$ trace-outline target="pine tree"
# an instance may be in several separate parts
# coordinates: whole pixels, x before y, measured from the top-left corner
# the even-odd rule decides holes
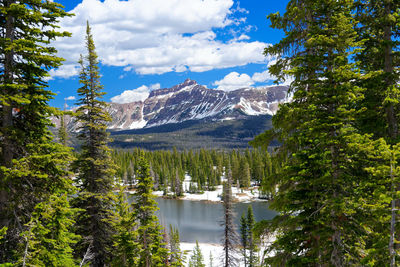
[[[184,260],[184,256],[180,249],[180,241],[178,229],[177,229],[171,225],[170,224],[170,229],[169,233],[170,239],[170,261],[169,261],[171,266],[184,266],[183,262]]]
[[[251,178],[249,165],[245,157],[244,157],[240,160],[239,171],[239,175],[238,179],[240,183],[240,187],[244,187],[246,188],[250,186],[250,180]]]
[[[66,167],[71,159],[69,151],[59,144],[54,143],[49,128],[51,124],[49,117],[56,114],[57,110],[49,107],[48,102],[54,94],[47,89],[46,77],[49,69],[60,66],[62,59],[56,56],[56,50],[50,43],[58,37],[68,36],[68,33],[56,30],[59,19],[70,15],[63,11],[61,5],[48,1],[25,1],[7,0],[0,2],[0,48],[1,52],[0,61],[0,159],[0,229],[7,229],[5,239],[0,245],[0,262],[16,262],[20,257],[22,252],[17,249],[21,239],[21,233],[27,230],[27,226],[36,205],[49,200],[50,196],[56,193],[66,193],[70,191],[70,181]]]
[[[205,267],[203,256],[197,240],[196,241],[196,245],[193,250],[193,253],[189,261],[188,267]]]
[[[393,157],[387,155],[395,155],[399,153],[397,145],[399,141],[399,113],[400,109],[399,98],[400,94],[398,69],[399,65],[399,51],[400,43],[397,37],[400,33],[400,20],[398,13],[400,2],[391,0],[378,1],[374,0],[364,1],[357,0],[355,5],[356,15],[360,22],[357,26],[358,38],[363,41],[362,50],[356,55],[356,59],[364,76],[358,83],[366,89],[365,96],[361,104],[364,109],[358,119],[359,127],[363,132],[372,134],[374,139],[384,138],[390,147],[383,143],[382,154],[376,158],[385,159],[377,164],[386,166],[377,166],[373,169],[385,169],[386,177],[381,177],[375,189],[375,194],[385,194],[392,199],[392,205],[390,234],[388,232],[386,216],[384,211],[388,211],[384,198],[378,199],[379,205],[375,202],[371,203],[375,214],[384,212],[381,216],[373,216],[379,220],[369,222],[369,224],[375,224],[374,233],[380,233],[371,236],[371,240],[367,241],[367,247],[370,243],[371,257],[367,257],[374,263],[387,264],[388,253],[390,253],[391,266],[395,265],[396,243],[400,238],[400,232],[396,223],[399,219],[398,211],[400,202],[397,196],[400,187],[396,179],[387,178],[397,171],[392,167],[400,162],[393,161]],[[381,186],[392,189],[385,193],[380,190]],[[389,242],[389,252],[385,243]]]
[[[247,235],[248,241],[249,257],[248,264],[249,262],[249,267],[253,267],[257,265],[256,248],[254,237],[253,230],[255,223],[254,215],[253,212],[252,205],[249,205],[248,207],[246,219]]]
[[[243,213],[240,220],[240,238],[242,249],[242,254],[243,258],[244,266],[247,267],[247,258],[248,240],[248,231],[247,220],[244,214],[245,213]]]
[[[77,121],[80,125],[78,138],[83,142],[80,153],[75,164],[75,168],[80,184],[80,190],[77,197],[74,200],[74,205],[83,210],[78,216],[76,225],[78,234],[80,234],[84,239],[76,245],[75,252],[81,258],[90,246],[92,255],[91,266],[102,266],[111,262],[114,230],[112,224],[112,212],[114,197],[112,192],[114,181],[115,168],[111,158],[110,149],[106,146],[109,139],[106,130],[106,122],[111,120],[109,114],[105,111],[106,103],[100,100],[103,94],[102,89],[99,78],[100,78],[97,56],[89,23],[87,23],[86,36],[86,42],[87,56],[81,58],[79,62],[81,66],[80,79],[81,86],[78,90],[80,98],[77,104],[80,106],[77,111]]]
[[[227,181],[224,185],[223,193],[223,197],[224,217],[221,223],[224,229],[224,235],[222,240],[223,246],[223,250],[224,252],[222,261],[224,267],[236,266],[237,260],[235,254],[236,250],[236,246],[238,243],[238,239],[235,227],[234,221],[234,216],[235,216],[232,205],[232,185],[231,178],[232,180],[232,175],[230,170],[228,170]]]
[[[28,230],[22,234],[26,240],[24,244],[24,256],[20,260],[22,265],[35,266],[77,266],[77,262],[74,260],[71,246],[78,241],[79,237],[71,232],[75,210],[70,208],[66,195],[52,195],[49,200],[39,203],[32,214],[31,221],[27,224]]]
[[[68,136],[66,129],[65,122],[65,116],[66,115],[62,114],[60,120],[60,126],[58,132],[58,134],[59,142],[65,146],[67,146],[67,142]]]
[[[282,105],[273,119],[274,130],[270,131],[264,136],[268,139],[274,137],[284,144],[279,150],[287,157],[284,168],[279,170],[278,191],[271,206],[281,213],[274,220],[279,233],[272,247],[276,254],[269,259],[269,264],[284,265],[331,265],[335,266],[358,265],[363,257],[364,245],[363,240],[368,233],[359,220],[367,215],[366,210],[360,207],[357,201],[364,192],[354,192],[354,186],[372,182],[371,176],[362,168],[360,163],[365,155],[359,150],[370,145],[369,137],[360,135],[356,127],[355,117],[359,111],[357,104],[362,100],[362,90],[353,83],[361,78],[355,64],[349,61],[351,56],[362,43],[357,42],[354,27],[356,23],[352,16],[353,1],[344,0],[334,1],[289,1],[285,15],[273,14],[269,16],[273,27],[285,30],[285,37],[276,45],[266,48],[266,54],[278,57],[277,63],[269,70],[281,80],[288,74],[294,78],[291,87],[293,102]]]
[[[125,194],[125,187],[120,187],[120,188],[115,205],[115,211],[113,220],[116,233],[113,238],[114,239],[113,250],[113,255],[114,255],[112,263],[113,266],[121,266],[132,267],[137,266],[138,260],[137,256],[140,246],[140,245],[137,241],[138,236],[137,227],[135,220],[135,215],[131,208],[131,206],[128,202],[127,198]]]
[[[154,213],[157,208],[157,204],[154,198],[156,197],[152,194],[153,180],[149,173],[149,164],[142,156],[138,163],[138,168],[137,179],[138,181],[134,195],[135,203],[134,202],[135,216],[138,223],[138,234],[139,236],[138,241],[141,246],[138,255],[139,257],[138,266],[143,266],[147,267],[154,266],[164,266],[165,262],[168,257],[168,251],[165,247],[166,244],[163,241],[162,231],[157,218]]]

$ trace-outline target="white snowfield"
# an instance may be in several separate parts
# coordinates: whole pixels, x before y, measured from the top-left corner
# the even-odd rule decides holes
[[[199,245],[206,267],[211,267],[209,266],[216,267],[223,266],[223,257],[224,253],[222,244],[199,243]],[[186,252],[185,266],[188,266],[190,257],[193,253],[192,252],[196,245],[195,243],[191,243],[181,242],[180,244],[180,248],[182,252]],[[258,258],[261,262],[263,252],[276,237],[272,236],[270,238],[266,238],[257,253]],[[244,266],[243,258],[239,249],[235,254],[237,259],[239,259],[237,266]],[[210,253],[212,256],[212,266],[210,263]]]

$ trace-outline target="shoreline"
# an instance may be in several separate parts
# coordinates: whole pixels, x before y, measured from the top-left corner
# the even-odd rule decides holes
[[[154,191],[153,194],[158,197],[166,199],[182,200],[191,201],[200,201],[208,203],[222,203],[221,197],[222,193],[222,185],[216,187],[216,190],[212,191],[205,191],[202,193],[190,193],[186,192],[183,196],[178,197],[174,197],[172,193],[165,195],[163,191]],[[232,187],[233,202],[236,203],[263,202],[267,202],[271,200],[259,197],[258,187],[253,187],[245,189],[239,189],[236,187]],[[134,193],[134,190],[126,190],[127,193],[132,194]]]

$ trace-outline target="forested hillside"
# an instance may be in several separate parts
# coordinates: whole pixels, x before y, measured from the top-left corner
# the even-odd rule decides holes
[[[201,149],[202,150],[177,151],[176,149],[170,150],[152,151],[152,152],[139,149],[134,149],[130,150],[114,150],[113,155],[114,162],[118,165],[117,175],[125,185],[129,185],[128,188],[133,188],[136,183],[135,175],[140,167],[138,161],[142,155],[150,164],[150,171],[154,180],[154,185],[155,189],[160,191],[171,192],[176,198],[183,195],[182,184],[187,174],[191,177],[191,182],[189,190],[190,193],[199,193],[206,190],[210,191],[215,190],[215,187],[222,184],[221,178],[226,176],[226,170],[231,170],[232,181],[234,186],[241,188],[248,188],[251,184],[261,186],[263,192],[265,197],[269,197],[275,192],[274,183],[275,175],[281,167],[281,160],[260,149],[252,150],[234,150],[227,152],[222,151]]]
[[[219,266],[336,266],[398,266],[400,259],[400,166],[400,78],[399,71],[400,1],[394,0],[290,0],[284,13],[268,14],[270,26],[284,35],[275,44],[265,44],[264,56],[269,59],[269,73],[254,73],[253,77],[236,72],[213,84],[232,91],[231,77],[241,79],[250,85],[261,80],[276,79],[276,83],[290,83],[288,95],[272,118],[272,128],[267,117],[234,123],[222,121],[212,125],[186,123],[185,129],[174,129],[172,125],[159,127],[156,133],[146,129],[111,134],[107,129],[111,120],[102,83],[101,62],[96,50],[95,39],[89,21],[84,24],[85,32],[79,39],[82,53],[70,70],[78,73],[76,93],[78,97],[74,112],[63,112],[48,103],[56,95],[48,88],[51,72],[62,65],[63,59],[58,56],[54,43],[72,34],[59,28],[60,21],[74,16],[53,0],[5,0],[0,3],[0,266],[185,266],[204,266],[204,258],[198,241],[190,258],[181,249],[178,229],[171,226],[167,229],[161,225],[157,216],[156,190],[166,197],[161,200],[179,199],[184,196],[183,183],[189,181],[188,193],[198,194],[221,190],[221,217],[214,220],[221,225],[221,254],[216,256]],[[261,197],[268,198],[270,206],[277,214],[273,219],[256,222],[251,206],[241,218],[239,231],[234,223],[234,192],[261,188]],[[206,39],[222,46],[243,44],[251,37],[242,35],[224,43],[212,31],[206,34]],[[65,116],[74,116],[76,135],[69,136]],[[187,66],[175,65],[169,68],[150,67],[145,70],[185,71]],[[238,27],[246,18],[233,20],[224,15],[221,24],[231,24]],[[55,136],[51,131],[54,116],[61,120]],[[127,1],[90,1],[91,5],[114,4]],[[247,11],[229,4],[226,14]],[[196,34],[182,34],[183,38],[205,38],[197,30]],[[194,68],[201,73],[210,70],[208,65]],[[243,149],[245,141],[250,141],[251,149]],[[97,32],[107,36],[97,40],[110,39],[107,32]],[[155,33],[162,26],[153,24]],[[251,141],[252,135],[265,130]],[[216,68],[227,68],[228,64],[221,64]],[[199,1],[208,4],[220,1]],[[79,17],[80,24],[88,18]],[[124,71],[133,69],[129,64]],[[235,49],[240,54],[245,50]]]

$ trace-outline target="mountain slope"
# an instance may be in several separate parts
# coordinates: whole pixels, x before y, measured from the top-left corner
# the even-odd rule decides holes
[[[274,86],[259,88],[245,88],[227,92],[213,89],[209,89],[199,84],[195,81],[188,79],[186,81],[171,88],[160,89],[152,91],[147,99],[143,101],[122,104],[114,103],[110,103],[108,110],[113,120],[108,125],[109,129],[115,131],[147,128],[174,123],[179,123],[196,120],[209,121],[220,121],[246,119],[250,116],[265,115],[271,115],[275,113],[278,108],[279,103],[288,101],[286,86]],[[66,121],[68,131],[76,131],[77,126],[73,119],[67,116]],[[58,127],[59,121],[54,119],[55,123]]]

